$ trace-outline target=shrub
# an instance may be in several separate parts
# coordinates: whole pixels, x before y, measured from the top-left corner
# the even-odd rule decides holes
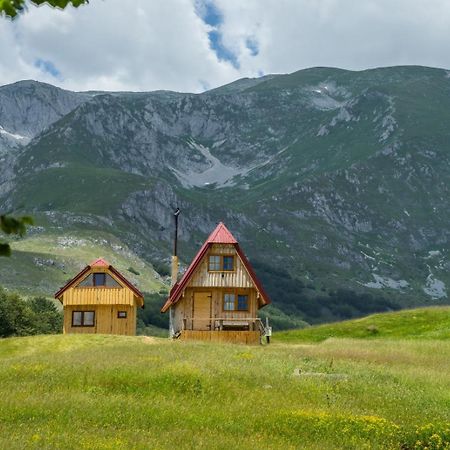
[[[134,268],[130,266],[127,270],[131,273],[132,273],[138,276],[140,275],[140,272],[135,269]]]
[[[0,287],[0,337],[19,336],[42,334],[62,333],[62,314],[56,307],[53,302],[45,298],[41,297],[34,298],[28,301],[22,298],[17,294],[13,293],[9,293]]]

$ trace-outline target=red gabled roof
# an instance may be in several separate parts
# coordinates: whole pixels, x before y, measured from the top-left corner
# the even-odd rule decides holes
[[[135,293],[136,296],[142,300],[142,306],[143,304],[143,294],[131,283],[119,272],[112,266],[108,262],[101,258],[97,259],[87,266],[73,278],[55,294],[55,298],[59,299],[64,292],[75,284],[82,279],[85,274],[89,272],[92,268],[99,267],[105,267],[112,273],[131,290]]]
[[[98,267],[100,266],[104,267],[108,267],[111,265],[102,258],[100,258],[94,261],[90,264],[89,265],[90,267],[94,267],[94,266]]]
[[[231,244],[234,246],[248,273],[260,294],[262,298],[264,305],[271,303],[269,298],[261,284],[257,278],[255,273],[250,263],[240,247],[237,241],[231,233],[221,221],[204,243],[195,257],[182,277],[172,288],[170,292],[169,297],[161,309],[161,312],[166,312],[172,304],[176,303],[179,299],[181,294],[184,289],[210,247],[214,244]]]
[[[206,243],[214,244],[237,244],[238,242],[231,233],[221,221],[218,225],[210,235],[206,241]]]

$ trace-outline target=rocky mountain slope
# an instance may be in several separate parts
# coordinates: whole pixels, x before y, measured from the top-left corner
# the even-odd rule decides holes
[[[28,240],[47,242],[49,254],[59,238],[81,235],[94,239],[105,237],[105,253],[111,239],[119,241],[142,261],[159,265],[169,262],[173,207],[181,207],[181,258],[187,263],[216,222],[223,220],[241,241],[243,246],[271,287],[276,312],[307,318],[315,316],[333,319],[361,312],[361,303],[368,303],[367,294],[403,306],[448,302],[449,274],[450,88],[450,74],[445,70],[420,67],[394,67],[356,72],[326,68],[314,68],[287,75],[274,75],[252,80],[244,79],[199,95],[161,91],[145,93],[74,93],[36,82],[26,81],[0,87],[0,210],[34,215],[37,223]],[[326,302],[344,288],[338,297],[352,312],[327,311]],[[322,306],[309,315],[295,305],[315,302],[318,297]],[[7,263],[0,261],[0,284],[5,276]],[[16,244],[18,251],[27,252],[27,239]],[[21,264],[33,269],[33,261],[24,257]],[[348,299],[358,295],[358,306]],[[68,262],[72,253],[68,250],[64,256]],[[15,285],[11,275],[7,284]]]

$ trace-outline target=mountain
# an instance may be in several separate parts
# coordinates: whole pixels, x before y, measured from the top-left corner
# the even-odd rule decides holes
[[[234,232],[275,300],[270,314],[285,322],[293,318],[310,322],[347,318],[374,311],[421,305],[448,303],[449,270],[450,148],[450,76],[447,70],[411,66],[374,69],[356,72],[331,68],[313,68],[286,75],[271,75],[257,79],[244,79],[198,95],[161,91],[143,93],[71,92],[38,82],[26,81],[0,87],[0,211],[33,214],[37,223],[26,239],[15,242],[13,260],[0,260],[0,283],[32,293],[37,287],[20,273],[36,272],[36,261],[49,260],[69,268],[82,245],[63,246],[60,242],[83,242],[86,255],[103,252],[115,257],[118,246],[142,264],[143,272],[137,282],[151,281],[154,289],[161,289],[170,259],[173,209],[180,206],[180,257],[187,264],[210,231],[220,219]],[[63,277],[53,265],[54,277],[37,290],[49,295]],[[162,273],[162,278],[152,270],[151,263]]]

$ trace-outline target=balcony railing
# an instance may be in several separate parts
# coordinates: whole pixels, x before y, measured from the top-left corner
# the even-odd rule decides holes
[[[262,336],[267,336],[269,332],[269,327],[264,325],[260,318],[227,318],[216,317],[212,318],[193,318],[191,319],[183,318],[183,330],[213,330],[217,331],[238,330],[259,331]]]

